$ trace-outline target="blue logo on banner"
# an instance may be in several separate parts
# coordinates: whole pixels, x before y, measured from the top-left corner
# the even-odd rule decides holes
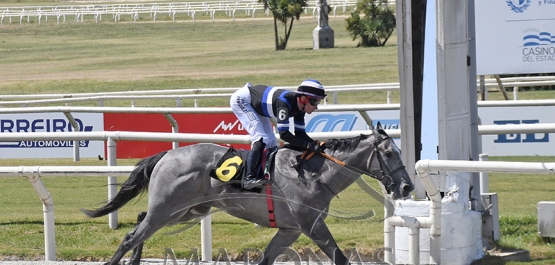
[[[26,119],[0,119],[0,133],[27,132],[69,132],[73,131],[73,128],[67,120],[63,119],[36,119],[32,120]],[[32,141],[4,142],[0,142],[0,148],[66,148],[73,147],[75,141],[64,141],[57,140],[51,141],[36,140]],[[80,119],[76,119],[76,121],[79,125],[80,131],[89,132],[93,130],[93,126],[88,125],[84,125]],[[79,142],[79,147],[89,147],[89,140]]]
[[[542,32],[537,31],[535,32],[527,32],[523,38],[525,48],[526,47],[530,46],[551,45],[555,44],[555,35],[553,35],[549,32],[542,31]]]
[[[506,0],[507,5],[510,7],[513,12],[518,13],[523,13],[531,4],[531,0]],[[516,5],[515,3],[516,1]]]
[[[339,131],[350,131],[354,126],[358,117],[354,114],[341,114],[337,115],[329,114],[320,114],[309,121],[305,128],[306,132],[315,132],[316,128],[322,125],[321,132],[329,132],[336,131],[336,127],[341,126]]]
[[[542,138],[536,138],[536,133],[531,133],[529,134],[525,134],[525,138],[521,140],[521,134],[499,134],[497,139],[494,140],[494,143],[536,143],[549,142],[549,134],[546,132]],[[494,124],[504,125],[507,124],[534,124],[539,123],[539,120],[501,120],[497,121],[494,121]]]

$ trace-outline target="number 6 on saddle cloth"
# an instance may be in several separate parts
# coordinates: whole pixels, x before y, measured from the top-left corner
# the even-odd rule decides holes
[[[241,185],[243,177],[248,173],[244,162],[247,158],[250,151],[244,150],[237,150],[232,147],[230,147],[217,163],[215,168],[210,171],[210,176],[213,178],[229,184],[235,188],[242,189],[242,185]],[[260,175],[262,171],[266,179],[271,179],[274,167],[274,159],[278,149],[276,148],[269,149],[264,149],[261,162],[257,171]],[[260,192],[262,188],[254,188],[248,191]]]

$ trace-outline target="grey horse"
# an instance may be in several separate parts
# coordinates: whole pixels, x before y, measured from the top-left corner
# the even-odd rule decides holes
[[[402,162],[400,151],[390,137],[382,129],[374,129],[371,134],[347,139],[331,139],[325,143],[326,154],[312,156],[310,159],[299,162],[302,151],[282,147],[277,151],[271,186],[275,219],[274,225],[279,229],[265,250],[259,264],[272,264],[276,257],[280,254],[303,234],[309,237],[336,265],[344,265],[350,263],[340,249],[324,221],[327,215],[331,200],[350,185],[362,174],[367,174],[379,180],[393,199],[407,198],[414,187]],[[107,264],[118,264],[125,254],[139,245],[164,226],[186,222],[209,214],[211,207],[218,208],[233,216],[270,228],[270,224],[266,194],[239,190],[208,175],[228,148],[213,144],[196,144],[164,152],[145,158],[139,162],[114,199],[98,209],[81,211],[91,217],[103,216],[118,209],[140,194],[148,190],[148,207],[146,217],[136,228],[127,234],[111,259]],[[137,265],[139,261],[133,260],[134,254],[130,260]]]

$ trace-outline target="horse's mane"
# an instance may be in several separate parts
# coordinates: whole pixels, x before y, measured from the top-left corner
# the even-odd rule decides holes
[[[353,151],[357,147],[360,142],[370,137],[370,135],[361,134],[361,135],[352,138],[340,139],[330,139],[324,143],[326,148],[332,151]]]

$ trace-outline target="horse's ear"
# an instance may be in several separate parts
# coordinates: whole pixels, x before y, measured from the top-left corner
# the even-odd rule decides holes
[[[381,134],[387,136],[387,134],[383,128],[381,124],[382,123],[378,121],[377,125],[376,126],[376,130]]]

